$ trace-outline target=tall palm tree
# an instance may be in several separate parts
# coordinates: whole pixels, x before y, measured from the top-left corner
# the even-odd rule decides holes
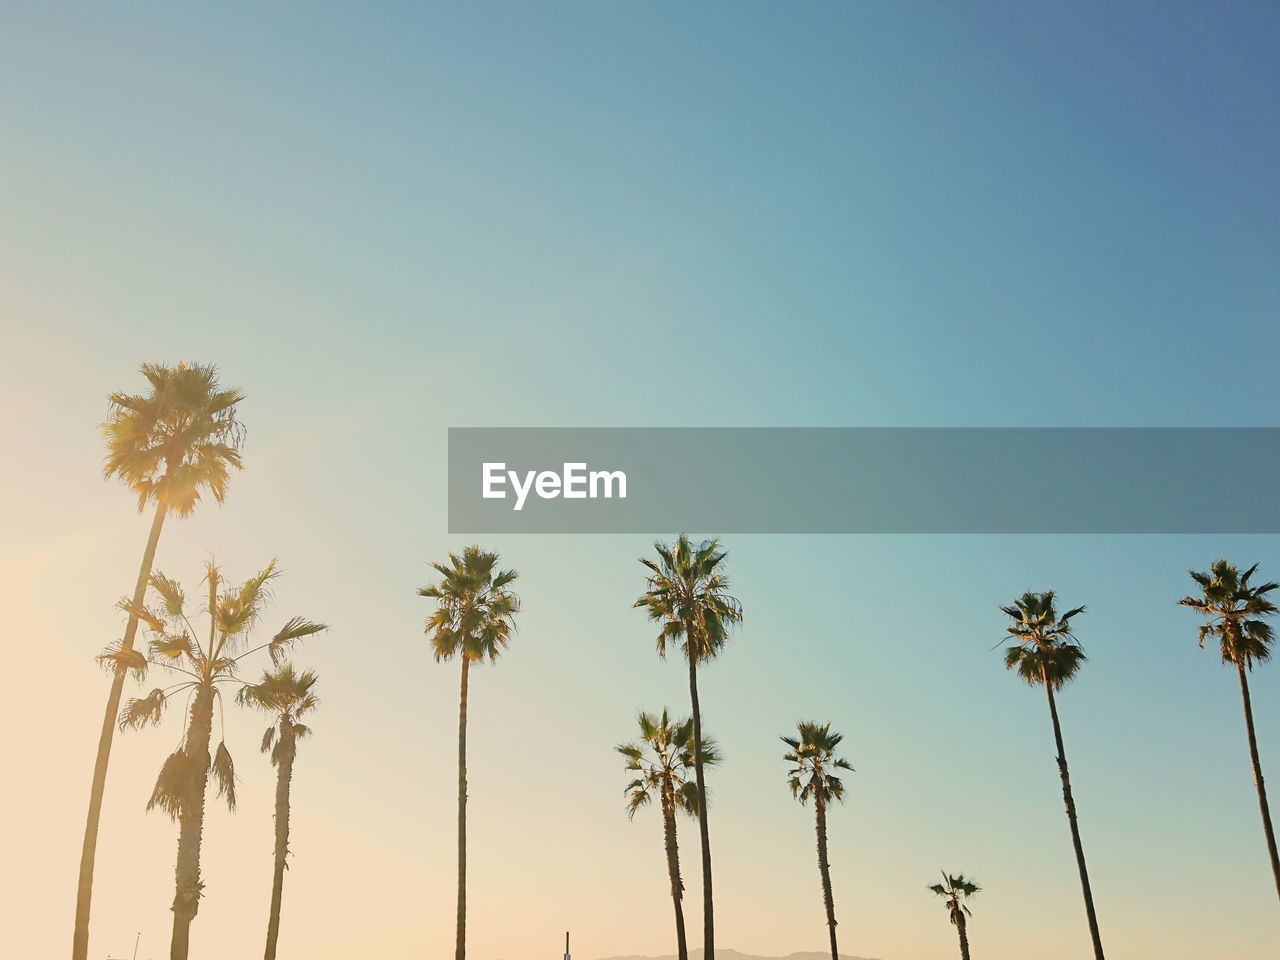
[[[1256,563],[1242,574],[1223,557],[1213,563],[1209,573],[1189,572],[1201,589],[1201,595],[1184,597],[1179,603],[1189,607],[1208,618],[1208,622],[1199,628],[1199,641],[1202,648],[1208,637],[1213,636],[1219,640],[1222,663],[1235,666],[1240,682],[1248,741],[1266,842],[1277,891],[1280,895],[1280,861],[1259,757],[1248,678],[1254,664],[1270,659],[1273,634],[1271,626],[1261,618],[1275,615],[1278,607],[1266,597],[1280,586],[1273,581],[1253,586],[1250,581],[1257,568]]]
[[[963,901],[980,892],[981,888],[973,881],[966,879],[963,874],[951,875],[942,871],[943,883],[930,885],[928,889],[944,899],[948,910],[950,921],[957,929],[962,960],[970,960],[970,950],[967,935],[967,917],[972,915],[972,911]]]
[[[437,600],[437,609],[426,619],[426,632],[430,637],[436,661],[443,661],[457,656],[461,662],[458,753],[458,881],[455,960],[465,960],[466,900],[466,745],[469,669],[472,662],[495,661],[506,648],[520,604],[517,596],[507,588],[519,576],[515,570],[495,570],[499,557],[474,545],[465,549],[462,555],[449,554],[449,562],[431,564],[442,577],[441,582],[420,588],[419,595]]]
[[[192,513],[206,492],[220,503],[226,496],[230,470],[242,468],[238,450],[243,431],[236,417],[236,405],[245,397],[239,389],[221,389],[215,367],[181,364],[173,367],[145,362],[139,369],[151,387],[146,395],[110,394],[110,414],[102,427],[108,450],[103,472],[124,482],[137,497],[139,512],[154,503],[154,514],[132,598],[133,605],[142,605],[165,518],[171,512],[183,517]],[[96,754],[79,871],[73,941],[73,960],[86,960],[97,840],[110,753],[126,672],[139,666],[139,656],[133,646],[139,619],[130,614],[122,639],[113,645],[105,664],[113,675]]]
[[[243,686],[237,694],[237,701],[264,711],[273,717],[273,722],[265,731],[261,744],[261,752],[269,753],[277,772],[274,819],[275,830],[273,883],[264,959],[275,960],[277,947],[284,875],[287,865],[291,804],[291,783],[298,741],[310,734],[310,728],[301,722],[302,718],[316,708],[319,702],[313,690],[318,678],[314,671],[297,672],[291,663],[285,663],[264,672],[260,683]]]
[[[1072,633],[1070,621],[1085,610],[1083,606],[1072,609],[1059,617],[1056,610],[1054,591],[1039,593],[1027,591],[1011,605],[999,607],[1012,621],[1006,631],[1016,641],[1006,649],[1005,665],[1015,671],[1031,686],[1041,685],[1045,688],[1052,722],[1057,753],[1056,760],[1063,788],[1063,796],[1082,888],[1089,928],[1096,960],[1105,960],[1079,828],[1056,702],[1055,693],[1076,676],[1086,659],[1084,651]]]
[[[843,801],[844,789],[842,780],[833,773],[837,770],[853,771],[853,766],[835,753],[843,739],[843,735],[832,731],[830,723],[821,724],[802,721],[797,724],[798,738],[782,737],[783,742],[791,749],[783,756],[785,760],[794,765],[788,774],[790,790],[803,806],[812,798],[815,810],[818,859],[832,960],[839,960],[837,945],[836,926],[829,862],[826,812],[832,801]]]
[[[704,960],[715,960],[712,868],[707,811],[707,798],[702,751],[702,722],[697,683],[697,666],[714,657],[725,647],[729,628],[742,621],[742,608],[738,601],[727,593],[729,583],[722,566],[728,553],[721,550],[717,539],[707,540],[695,547],[683,533],[672,547],[657,541],[654,546],[658,561],[643,558],[639,561],[649,570],[646,592],[632,605],[646,609],[649,619],[663,624],[657,639],[658,654],[665,659],[669,646],[679,645],[688,663],[693,732],[703,893],[704,935]]]
[[[200,639],[186,612],[186,594],[177,582],[158,572],[149,577],[158,608],[122,601],[128,612],[146,624],[152,636],[149,654],[137,670],[156,665],[183,678],[167,688],[154,688],[147,696],[129,700],[118,717],[121,729],[158,724],[170,698],[185,693],[190,704],[179,745],[163,764],[146,809],[159,808],[179,824],[170,960],[187,960],[191,928],[204,888],[200,872],[206,794],[210,773],[230,809],[235,807],[235,778],[232,758],[223,741],[210,757],[215,704],[222,704],[221,684],[243,684],[236,676],[237,666],[248,656],[266,648],[275,663],[294,641],[324,630],[325,626],[295,616],[267,642],[241,652],[269,597],[269,584],[278,575],[275,562],[237,587],[227,585],[213,560],[205,565],[205,611],[209,619],[206,640]]]
[[[674,905],[678,952],[678,960],[689,960],[682,903],[684,887],[680,872],[676,817],[677,811],[698,817],[697,784],[688,778],[694,767],[693,730],[692,718],[672,722],[665,707],[660,716],[640,712],[638,719],[640,737],[638,741],[618,746],[616,750],[627,760],[625,769],[637,775],[624,789],[628,796],[628,816],[632,819],[638,809],[651,803],[656,794],[663,815],[664,839],[671,894]],[[714,765],[719,759],[714,742],[705,739],[702,745],[703,765]]]

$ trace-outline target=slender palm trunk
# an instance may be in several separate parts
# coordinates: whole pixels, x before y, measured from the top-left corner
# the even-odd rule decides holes
[[[957,915],[956,925],[960,944],[960,948],[962,960],[971,960],[970,955],[970,950],[967,935],[967,926],[963,911],[957,903],[956,907]]]
[[[817,848],[824,904],[829,932],[830,947],[832,960],[839,960],[836,933],[837,922],[835,918],[828,854],[826,814],[826,803],[818,797],[815,804],[816,818]]]
[[[705,787],[700,708],[697,686],[697,658],[690,650],[689,663],[690,688],[694,741],[695,774],[698,796],[698,820],[701,849],[704,925],[704,960],[714,960],[714,930],[712,868],[707,812],[707,796]],[[692,624],[686,624],[686,638],[691,636],[689,630]]]
[[[179,838],[175,877],[175,894],[171,910],[174,914],[170,954],[171,960],[188,960],[190,926],[198,911],[203,885],[200,876],[200,862],[205,806],[205,797],[210,765],[209,743],[211,738],[214,692],[212,684],[201,684],[192,705],[184,750],[187,755],[189,777],[189,791],[183,800],[179,817]]]
[[[456,930],[456,960],[465,960],[466,949],[465,940],[466,918],[466,814],[467,792],[466,765],[466,745],[469,663],[469,659],[464,650],[462,654],[459,721],[458,818],[458,884]]]
[[[684,886],[680,874],[674,790],[673,786],[668,779],[663,785],[662,807],[664,822],[664,835],[669,877],[674,907],[677,941],[677,960],[688,960],[688,951],[682,903]]]
[[[293,719],[285,716],[280,722],[279,755],[275,801],[275,841],[272,892],[264,960],[275,960],[279,928],[284,874],[287,864],[290,817],[290,798],[292,771],[295,754],[295,737]]]
[[[1077,819],[1076,808],[1070,783],[1070,779],[1054,692],[1046,671],[1042,671],[1042,678],[1048,697],[1057,751],[1057,762],[1063,787],[1063,795],[1078,868],[1094,952],[1095,960],[1104,960],[1104,955]]]
[[[114,674],[102,724],[92,780],[79,870],[73,940],[73,960],[87,960],[92,893],[99,826],[109,760],[122,694],[126,670],[118,667]],[[135,587],[133,603],[143,603],[166,513],[165,505],[161,504],[156,508]],[[137,617],[130,615],[121,645],[121,651],[132,651],[138,625]]]
[[[1247,674],[1243,664],[1237,664],[1241,686],[1243,704],[1250,752],[1258,798],[1271,865],[1278,894],[1280,894],[1280,856],[1277,852],[1277,843],[1272,823],[1258,749]]]

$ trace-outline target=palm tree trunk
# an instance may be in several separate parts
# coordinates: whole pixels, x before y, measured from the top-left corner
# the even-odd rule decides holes
[[[187,960],[191,924],[198,911],[203,885],[200,878],[200,862],[206,791],[210,763],[209,744],[211,736],[214,693],[212,683],[199,687],[192,706],[185,747],[191,776],[189,790],[183,800],[179,817],[179,839],[175,878],[175,894],[171,910],[174,914],[170,954],[171,960]]]
[[[962,960],[971,960],[970,955],[970,950],[967,935],[967,925],[962,911],[957,904],[958,918],[956,923],[960,944],[960,948]]]
[[[815,803],[816,817],[817,848],[824,903],[826,913],[832,960],[839,960],[836,933],[836,923],[829,867],[826,818],[826,806],[822,798],[817,798]]]
[[[79,869],[73,939],[73,960],[87,960],[92,893],[99,826],[109,760],[119,712],[126,670],[118,667],[113,677],[102,725],[93,774]],[[167,509],[158,503],[145,548],[133,597],[134,604],[143,603]],[[130,615],[121,644],[121,651],[132,650],[138,626],[137,617]]]
[[[664,821],[664,836],[670,884],[674,907],[677,941],[677,960],[688,960],[688,951],[682,903],[684,887],[680,873],[674,794],[674,786],[668,781],[663,783],[662,809]]]
[[[1271,818],[1258,749],[1247,674],[1243,664],[1237,664],[1239,673],[1247,732],[1255,782],[1268,850],[1278,894],[1280,894],[1280,857],[1277,852],[1277,844]]]
[[[280,724],[279,758],[275,802],[275,841],[272,892],[264,960],[275,960],[279,928],[283,883],[288,847],[290,820],[290,797],[292,770],[295,754],[294,745],[295,741],[294,728],[291,718],[282,718]]]
[[[1078,868],[1094,952],[1095,960],[1105,960],[1077,819],[1076,809],[1072,791],[1058,713],[1052,685],[1049,681],[1047,670],[1042,669],[1042,678],[1048,697],[1057,751],[1057,762],[1063,786],[1063,795]]]
[[[690,650],[689,663],[690,688],[694,741],[695,774],[698,796],[698,819],[701,850],[704,921],[704,960],[714,960],[714,930],[712,868],[707,813],[707,797],[705,785],[702,746],[703,742],[700,709],[697,686],[697,658]],[[691,624],[686,623],[686,638],[691,637]]]
[[[459,721],[458,818],[458,880],[455,960],[465,960],[466,896],[466,814],[467,792],[466,765],[466,738],[469,670],[469,658],[464,650],[462,654]]]

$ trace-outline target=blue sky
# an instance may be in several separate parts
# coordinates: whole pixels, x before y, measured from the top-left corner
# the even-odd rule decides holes
[[[325,706],[301,773],[297,863],[284,936],[320,960],[379,946],[400,956],[442,956],[448,946],[456,671],[431,663],[420,633],[427,562],[467,542],[446,533],[442,487],[448,425],[1275,425],[1276,316],[1280,306],[1280,15],[1271,4],[10,6],[0,29],[0,408],[16,467],[2,490],[4,562],[20,631],[42,639],[42,682],[22,687],[20,707],[52,683],[65,690],[55,800],[14,812],[50,832],[81,817],[95,719],[104,691],[88,657],[118,629],[110,605],[130,584],[144,530],[123,492],[103,484],[94,426],[141,359],[215,361],[249,395],[247,467],[228,504],[172,528],[160,549],[165,571],[190,579],[212,548],[244,576],[278,554],[288,571],[279,603],[334,625],[306,654],[323,675]],[[1041,695],[1019,687],[991,650],[1003,629],[996,606],[1029,586],[1091,608],[1079,625],[1092,663],[1062,706],[1103,929],[1111,948],[1136,960],[1272,956],[1279,936],[1232,678],[1194,646],[1194,618],[1172,603],[1219,552],[1280,573],[1275,537],[736,538],[728,544],[748,622],[725,660],[707,670],[708,726],[725,742],[716,785],[721,943],[761,954],[821,947],[823,934],[808,815],[786,796],[777,740],[799,716],[830,718],[845,734],[857,769],[849,808],[832,824],[843,948],[886,960],[917,960],[952,948],[946,920],[920,889],[940,866],[973,872],[987,888],[974,927],[985,956],[1010,959],[1060,944],[1064,959],[1086,943]],[[684,704],[680,670],[651,654],[651,629],[628,606],[640,589],[645,538],[496,538],[488,543],[522,571],[522,631],[508,661],[478,679],[473,717],[473,942],[481,960],[531,960],[556,951],[557,930],[581,931],[576,953],[670,952],[657,823],[622,816],[624,780],[608,748],[628,735],[634,709]],[[140,925],[159,949],[166,925],[173,830],[143,815],[137,794],[167,750],[162,736],[121,739],[110,791],[103,873],[142,885],[129,893],[100,894],[95,950],[126,950]],[[244,810],[211,824],[210,893],[195,936],[239,949],[257,948],[264,874],[243,879],[269,832],[256,720],[243,720]],[[18,944],[31,956],[54,956],[69,925],[77,827],[48,839],[21,887],[6,891],[49,917]],[[1280,751],[1279,673],[1255,679],[1264,764]],[[835,629],[806,593],[847,597]],[[38,763],[43,747],[17,745],[19,758]]]

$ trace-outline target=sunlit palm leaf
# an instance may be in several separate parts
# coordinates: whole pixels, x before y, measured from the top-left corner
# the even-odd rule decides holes
[[[100,666],[109,673],[124,672],[132,672],[136,680],[142,681],[146,676],[148,663],[144,655],[136,649],[122,650],[122,641],[113,641],[96,659]]]

